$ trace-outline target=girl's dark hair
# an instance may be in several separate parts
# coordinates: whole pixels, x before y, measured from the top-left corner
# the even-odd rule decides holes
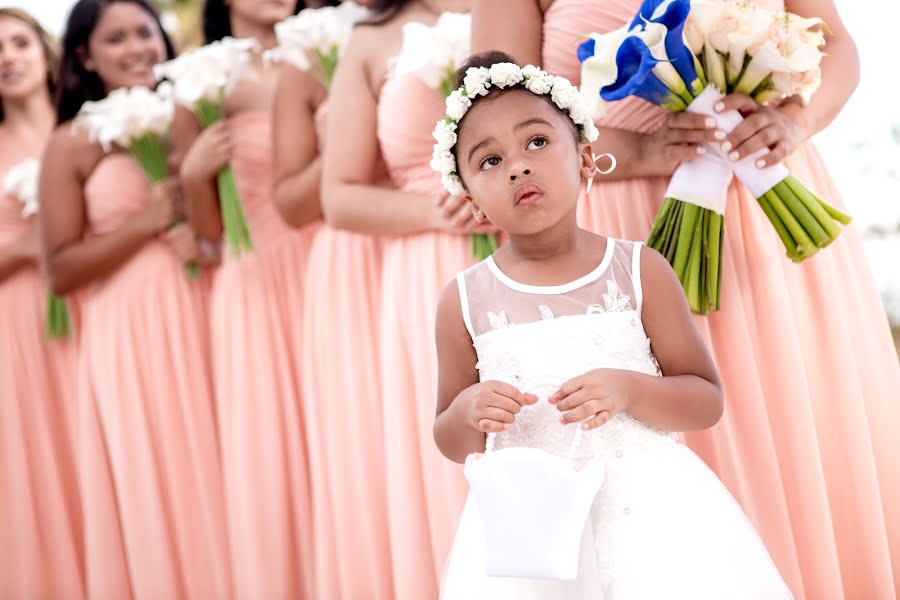
[[[22,22],[32,29],[37,36],[42,46],[47,66],[46,81],[47,88],[50,98],[53,98],[56,92],[59,63],[59,51],[58,46],[52,37],[39,23],[35,18],[25,11],[17,8],[0,8],[0,17],[6,17],[16,19]],[[3,110],[2,102],[0,102],[0,123],[5,117]]]
[[[147,0],[80,0],[72,9],[68,18],[62,44],[63,46],[56,106],[58,125],[73,119],[85,102],[101,100],[106,96],[105,86],[99,75],[86,69],[78,53],[87,51],[90,36],[94,31],[104,11],[114,3],[130,3],[138,6],[153,18],[164,41],[167,60],[176,57],[174,46],[162,27],[157,13]]]
[[[203,28],[204,40],[206,44],[232,36],[230,17],[230,9],[224,0],[205,0],[203,10]],[[317,8],[325,6],[333,6],[338,4],[338,0],[297,0],[293,13],[296,14],[305,8]]]
[[[385,23],[390,20],[400,12],[411,0],[375,0],[368,6],[373,14],[370,18],[358,24],[361,25],[380,25]]]

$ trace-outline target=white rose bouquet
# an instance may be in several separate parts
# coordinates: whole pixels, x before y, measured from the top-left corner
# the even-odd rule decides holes
[[[417,22],[406,23],[403,27],[402,46],[394,67],[396,76],[412,74],[424,82],[427,86],[440,92],[447,101],[448,113],[459,119],[472,103],[467,96],[451,95],[454,90],[455,73],[460,64],[469,56],[471,44],[471,17],[467,14],[446,12],[441,14],[434,25],[430,26]],[[496,236],[488,234],[471,234],[472,252],[475,259],[484,260],[497,249]],[[456,140],[456,124],[448,123],[434,133],[439,145],[452,147]],[[487,93],[473,78],[480,75],[475,74],[466,77],[465,87],[477,87]],[[513,76],[509,68],[503,76],[498,72],[498,77]],[[435,155],[433,161],[447,160]],[[462,186],[453,187],[462,193]],[[468,96],[478,93],[474,88]],[[520,78],[522,74],[515,70]]]
[[[354,25],[370,16],[369,10],[351,1],[346,1],[335,7],[310,8],[301,10],[298,14],[276,24],[275,29],[278,46],[264,53],[264,59],[268,61],[285,61],[301,71],[309,71],[326,87],[330,86],[338,62],[350,38]]]
[[[193,110],[198,117],[202,126],[207,127],[224,118],[224,98],[236,82],[251,65],[252,53],[260,48],[255,40],[226,38],[185,53],[174,59],[155,67],[156,77],[170,81],[175,101]],[[253,249],[252,240],[231,167],[227,166],[218,173],[218,186],[224,233],[230,250],[236,256]]]
[[[28,219],[37,214],[39,209],[38,183],[40,171],[40,161],[36,158],[29,158],[13,166],[7,173],[4,179],[3,187],[6,194],[19,200],[23,206],[21,214],[23,219]],[[46,324],[48,337],[56,339],[68,337],[71,333],[71,320],[68,308],[64,298],[51,291],[47,295],[47,307]]]
[[[85,131],[91,140],[99,142],[104,151],[109,152],[118,146],[133,156],[142,167],[151,182],[160,182],[168,176],[167,160],[169,151],[169,137],[174,114],[171,84],[162,82],[156,91],[142,87],[120,88],[115,90],[102,100],[84,103],[75,119],[73,128]],[[199,275],[199,265],[193,261],[186,265],[188,276],[193,279]]]
[[[612,101],[635,95],[670,111],[688,111],[715,117],[718,127],[730,133],[743,119],[737,111],[718,113],[713,108],[727,93],[745,93],[761,103],[798,95],[806,102],[818,86],[824,34],[818,30],[822,19],[808,19],[783,11],[772,11],[746,0],[645,0],[630,25],[603,35],[593,35],[577,49],[582,65],[582,88],[597,113],[603,112],[601,99]],[[648,244],[666,256],[684,286],[692,311],[702,314],[720,307],[721,259],[727,189],[733,174],[755,196],[785,246],[790,259],[799,263],[834,241],[850,218],[818,198],[780,164],[759,169],[756,162],[769,150],[765,148],[734,163],[726,159],[718,146],[707,145],[707,154],[679,166],[672,177],[665,200],[649,233]]]

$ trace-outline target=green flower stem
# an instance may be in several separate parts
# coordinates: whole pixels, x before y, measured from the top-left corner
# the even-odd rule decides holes
[[[678,234],[679,239],[676,245],[673,267],[680,281],[684,281],[693,243],[694,232],[697,225],[700,207],[692,204],[685,204]]]
[[[852,220],[852,218],[829,204],[816,197],[819,203],[830,217],[844,225],[848,225]]]
[[[816,220],[812,213],[808,210],[791,190],[784,181],[774,185],[774,191],[782,200],[786,206],[801,224],[806,232],[818,248],[824,247],[831,239],[823,228]]]
[[[796,244],[795,248],[788,248],[789,256],[798,255],[804,257],[812,256],[816,252],[816,247],[803,227],[794,215],[785,205],[782,200],[774,189],[766,192],[765,197],[768,202],[781,221],[790,233],[791,237],[795,240]],[[793,249],[794,255],[790,254]]]
[[[647,244],[655,248],[660,235],[664,230],[669,220],[675,200],[671,198],[666,198],[659,210],[656,216],[650,232],[647,239]]]
[[[718,310],[721,282],[720,276],[721,268],[722,240],[724,228],[724,221],[723,216],[710,210],[709,219],[709,225],[706,237],[709,257],[708,275],[707,286],[711,305]]]
[[[823,228],[831,240],[835,239],[839,236],[841,231],[832,218],[828,214],[822,206],[818,199],[797,179],[790,175],[783,181],[787,186],[801,202],[810,212],[816,220]]]
[[[65,299],[56,294],[48,290],[47,305],[47,334],[49,338],[56,339],[60,339],[69,337],[71,333],[71,319]]]
[[[700,312],[700,300],[699,296],[700,286],[700,264],[702,236],[702,218],[699,218],[699,212],[697,211],[693,219],[694,223],[686,272],[687,280],[682,279],[685,290],[686,288],[688,302],[693,312]]]
[[[487,234],[470,234],[473,256],[479,260],[483,260],[495,252],[497,248],[495,235]]]
[[[681,224],[684,218],[684,213],[685,203],[676,200],[676,205],[674,218],[672,218],[664,236],[666,243],[664,254],[668,262],[672,264],[674,260],[677,249],[678,241],[678,235],[680,231]]]

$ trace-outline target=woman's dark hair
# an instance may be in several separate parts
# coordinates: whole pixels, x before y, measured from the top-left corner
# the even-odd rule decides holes
[[[46,81],[47,88],[50,98],[53,98],[56,92],[59,61],[59,49],[54,39],[38,22],[35,18],[23,10],[16,8],[0,8],[0,17],[6,17],[19,20],[31,28],[37,36],[42,46],[47,66]],[[2,102],[0,102],[0,123],[5,119]]]
[[[411,0],[374,0],[368,7],[372,13],[372,17],[358,24],[360,25],[381,25],[393,18],[402,8],[408,4]]]
[[[73,119],[85,102],[101,100],[106,96],[106,90],[103,82],[97,73],[89,71],[84,66],[80,54],[87,51],[89,39],[106,8],[115,3],[130,3],[138,6],[153,18],[164,41],[167,60],[177,56],[171,41],[163,29],[156,11],[146,0],[80,0],[72,9],[68,18],[62,44],[63,47],[56,107],[58,125]]]
[[[203,10],[203,25],[204,43],[209,43],[220,40],[226,37],[232,36],[230,17],[230,9],[224,0],[205,0]],[[294,10],[294,15],[306,8],[319,8],[325,6],[333,6],[338,4],[338,0],[297,0]]]

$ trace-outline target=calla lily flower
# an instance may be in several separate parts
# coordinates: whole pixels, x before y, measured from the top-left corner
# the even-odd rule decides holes
[[[622,43],[617,53],[616,62],[618,71],[616,81],[602,89],[600,94],[603,99],[609,101],[619,100],[632,95],[638,96],[656,105],[671,111],[683,111],[686,107],[685,102],[659,79],[654,72],[654,68],[660,61],[653,56],[651,50],[643,40],[635,36],[629,36]]]
[[[692,52],[685,44],[684,31],[685,23],[691,10],[691,0],[644,0],[637,14],[631,24],[632,28],[647,23],[657,23],[666,27],[665,48],[666,54],[683,81],[694,96],[702,92],[705,85],[697,69],[697,63]]]
[[[600,93],[602,88],[616,81],[618,70],[616,63],[616,55],[623,41],[630,35],[628,25],[604,34],[591,34],[588,40],[579,45],[577,53],[579,60],[582,64],[580,91],[586,102],[586,107],[593,118],[599,118],[607,114]]]

